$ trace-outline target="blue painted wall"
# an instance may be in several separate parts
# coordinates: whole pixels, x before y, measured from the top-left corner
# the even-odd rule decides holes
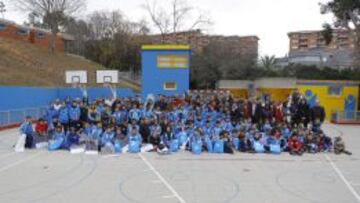
[[[47,88],[25,87],[0,87],[0,110],[7,110],[20,109],[30,107],[35,107],[44,106],[57,97],[57,92],[55,88]]]
[[[72,98],[82,97],[82,93],[79,89],[67,88],[51,88],[29,87],[0,87],[0,111],[20,109],[36,107],[46,106],[52,101],[58,98],[63,99],[69,96]],[[100,97],[105,98],[109,97],[111,94],[110,90],[106,88],[89,88],[88,93],[89,99],[92,100]],[[135,94],[129,89],[117,89],[118,97],[125,97],[132,96]]]
[[[142,96],[145,97],[149,94],[162,94],[168,96],[178,94],[182,94],[189,90],[190,76],[189,78],[190,72],[189,68],[157,68],[157,55],[188,55],[190,63],[191,50],[142,50]],[[163,86],[165,82],[177,82],[177,89],[174,91],[166,91]]]

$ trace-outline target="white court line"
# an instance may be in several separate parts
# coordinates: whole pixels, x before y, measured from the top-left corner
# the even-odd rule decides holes
[[[354,189],[350,183],[345,177],[342,173],[340,169],[337,166],[327,154],[323,155],[325,156],[327,160],[335,171],[340,178],[345,184],[350,191],[357,200],[359,203],[360,201],[360,197],[356,190]]]
[[[13,167],[22,163],[30,160],[35,158],[41,154],[42,153],[38,152],[34,154],[34,155],[20,160],[6,166],[0,168],[0,173],[5,171]]]
[[[324,154],[325,157],[332,167],[341,180],[343,181],[352,194],[356,199],[359,203],[360,201],[360,197],[356,190],[354,189],[352,185],[345,177],[341,171],[333,161],[327,154]],[[326,128],[327,131],[331,131],[335,134],[339,134],[340,136],[342,135],[342,131],[335,126],[333,125],[328,125],[329,127]],[[335,135],[334,135],[330,137],[335,137]],[[330,127],[330,130],[329,128]]]
[[[168,196],[162,196],[163,200],[164,199],[174,198],[176,196],[170,195]]]
[[[140,158],[142,159],[149,168],[149,169],[155,173],[155,174],[164,185],[170,190],[174,197],[178,199],[180,203],[186,203],[186,202],[175,190],[161,175],[151,164],[143,155],[139,153]],[[171,196],[166,196],[169,197]]]
[[[341,171],[333,161],[327,154],[324,154],[325,157],[332,167],[337,174],[340,178],[345,184],[350,191],[356,199],[359,203],[360,201],[360,197],[356,190],[355,190],[351,184],[345,177]],[[332,131],[339,134],[341,137],[342,131],[335,126],[331,125],[330,128],[331,128],[330,131]],[[328,128],[326,129],[329,130]],[[335,137],[334,135],[333,137]]]

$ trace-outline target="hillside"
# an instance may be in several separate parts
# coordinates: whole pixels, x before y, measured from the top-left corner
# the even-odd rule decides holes
[[[64,87],[68,86],[65,82],[65,70],[88,70],[88,86],[97,86],[95,77],[95,71],[98,70],[105,69],[98,64],[80,57],[61,53],[50,54],[47,49],[32,45],[32,44],[9,39],[0,38],[0,85],[25,86],[35,86],[58,87]],[[123,81],[117,87],[126,87],[134,89],[135,91],[139,91],[139,87],[133,84]]]

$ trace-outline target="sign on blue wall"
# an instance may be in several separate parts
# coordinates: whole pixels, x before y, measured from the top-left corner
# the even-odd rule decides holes
[[[142,96],[145,97],[150,94],[158,95],[159,94],[169,96],[177,94],[183,94],[189,89],[190,77],[190,63],[191,51],[189,46],[185,45],[146,45],[142,47]]]

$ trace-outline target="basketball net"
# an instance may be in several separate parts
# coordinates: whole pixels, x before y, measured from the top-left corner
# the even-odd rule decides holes
[[[112,83],[107,82],[105,84],[104,82],[104,87],[105,87],[109,88],[112,94],[113,99],[117,99],[117,95],[116,86],[111,84]]]
[[[87,98],[88,96],[87,92],[86,85],[82,84],[78,82],[73,82],[72,84],[72,88],[79,88],[81,91],[84,98]]]

